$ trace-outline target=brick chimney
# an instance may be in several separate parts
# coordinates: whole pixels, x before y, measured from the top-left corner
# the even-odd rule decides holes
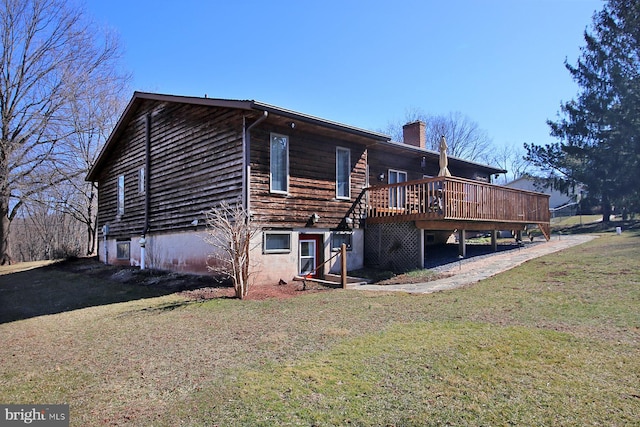
[[[419,121],[408,123],[403,126],[403,141],[405,144],[415,146],[424,149],[426,148],[426,126],[425,122]]]

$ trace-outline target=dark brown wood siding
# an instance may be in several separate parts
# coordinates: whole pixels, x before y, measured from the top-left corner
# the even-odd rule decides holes
[[[408,153],[402,154],[386,151],[378,147],[372,147],[369,151],[369,157],[370,185],[380,185],[388,183],[388,170],[391,169],[407,172],[407,180],[413,180],[422,179],[424,175],[434,176],[438,174],[439,168],[437,161],[435,162],[427,160],[427,164],[425,168],[421,168],[421,157],[414,154]],[[378,178],[381,174],[385,175],[382,181]]]
[[[369,178],[371,186],[388,184],[388,170],[391,169],[407,172],[407,177],[408,181],[421,179],[425,176],[434,177],[438,175],[440,169],[438,156],[431,154],[422,155],[411,151],[401,151],[397,148],[390,148],[386,146],[377,145],[373,146],[369,149]],[[448,168],[453,176],[470,179],[478,179],[486,183],[489,177],[487,172],[467,164],[462,163],[458,160],[450,160]],[[378,180],[381,173],[385,175],[383,181]],[[422,157],[426,158],[423,166]]]
[[[336,228],[366,185],[367,152],[365,143],[372,143],[368,140],[361,143],[351,140],[342,139],[335,135],[323,135],[318,128],[304,130],[304,126],[299,126],[294,129],[276,126],[266,121],[251,132],[251,208],[254,218],[266,226],[275,227],[308,227],[311,214],[316,213],[321,217],[315,228]],[[272,132],[289,136],[289,194],[274,194],[270,192],[269,174],[270,162],[270,136]],[[350,152],[351,167],[350,200],[341,200],[336,197],[336,147],[348,148]]]
[[[150,112],[151,105],[146,104],[141,106],[134,120],[129,121],[118,142],[116,149],[110,153],[106,166],[102,169],[98,179],[98,198],[99,202],[98,217],[98,224],[99,228],[106,224],[110,226],[110,235],[119,238],[129,238],[136,230],[141,231],[144,213],[143,208],[143,199],[138,190],[138,170],[144,166],[145,136],[145,115]],[[124,212],[122,216],[117,216],[118,178],[122,174],[125,178],[125,197]]]
[[[174,231],[192,228],[192,220],[199,219],[202,225],[203,212],[224,200],[235,200],[240,198],[242,193],[242,112],[237,110],[153,101],[145,101],[139,107],[133,118],[129,122],[105,165],[99,178],[99,226],[109,223],[111,237],[124,238],[140,234],[143,230],[145,213],[145,194],[139,191],[139,170],[145,166],[146,116],[151,116],[151,169],[145,171],[150,187],[150,211],[149,222],[151,231]],[[125,211],[121,218],[117,216],[117,182],[120,175],[125,175]]]

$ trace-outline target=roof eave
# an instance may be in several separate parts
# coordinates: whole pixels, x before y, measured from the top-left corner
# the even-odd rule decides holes
[[[439,152],[415,146],[392,141],[381,142],[382,145],[406,151],[410,151],[416,154],[421,155],[427,154],[431,156],[439,157]],[[449,161],[460,162],[486,170],[491,174],[498,174],[507,173],[507,171],[503,169],[473,161],[463,159],[453,156],[448,156]]]
[[[84,180],[95,183],[97,172],[100,168],[104,155],[111,149],[114,142],[120,136],[131,116],[134,112],[137,105],[141,100],[148,100],[164,102],[184,103],[187,104],[218,107],[231,108],[245,110],[252,110],[252,101],[246,100],[237,100],[183,96],[161,94],[135,91],[129,102],[109,137],[103,147],[95,162],[87,174]]]
[[[85,177],[85,181],[95,182],[105,155],[111,150],[114,143],[123,131],[140,100],[150,100],[164,102],[170,102],[215,107],[230,108],[249,111],[255,110],[260,111],[266,111],[273,114],[305,122],[367,138],[377,141],[390,141],[390,136],[331,121],[264,103],[251,100],[236,100],[213,98],[169,95],[136,91],[118,121],[93,165]]]
[[[257,110],[270,112],[277,115],[328,128],[375,140],[376,141],[388,141],[392,138],[387,135],[380,133],[324,119],[314,116],[286,109],[257,101],[252,101],[252,108]]]

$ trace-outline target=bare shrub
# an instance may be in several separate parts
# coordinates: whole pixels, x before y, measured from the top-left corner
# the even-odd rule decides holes
[[[247,211],[240,203],[231,204],[223,201],[218,207],[213,208],[206,212],[206,223],[207,227],[205,241],[214,247],[214,252],[209,255],[208,266],[209,270],[229,277],[233,283],[236,297],[242,299],[248,294],[251,276],[251,265],[250,261],[251,243],[254,237],[259,231],[259,226],[251,220]]]

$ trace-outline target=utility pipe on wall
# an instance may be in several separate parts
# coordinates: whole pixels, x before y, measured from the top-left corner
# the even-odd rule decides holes
[[[103,239],[104,247],[104,252],[105,256],[104,263],[108,265],[108,242],[109,226],[108,224],[104,224],[102,228]]]
[[[146,255],[145,251],[146,241],[144,234],[140,239],[139,242],[140,246],[141,256],[140,266],[141,270],[145,270],[145,263]]]
[[[146,234],[150,226],[150,189],[151,167],[151,114],[147,114],[145,120],[145,159],[144,182],[145,201],[144,210],[144,223],[142,232],[142,236]]]

